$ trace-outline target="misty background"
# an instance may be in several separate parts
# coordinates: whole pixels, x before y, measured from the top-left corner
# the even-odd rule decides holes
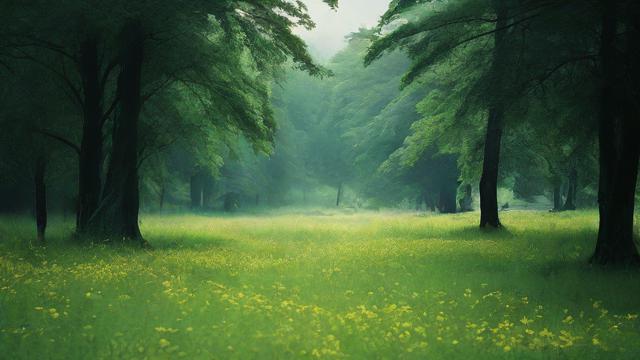
[[[298,28],[294,31],[309,45],[310,53],[319,61],[324,63],[347,45],[346,36],[357,31],[361,28],[370,28],[376,25],[380,17],[388,8],[390,0],[352,0],[342,2],[336,10],[331,9],[321,0],[302,0],[307,6],[312,20],[316,23],[316,28],[309,30]]]

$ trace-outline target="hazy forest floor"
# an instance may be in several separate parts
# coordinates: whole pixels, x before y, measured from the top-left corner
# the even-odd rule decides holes
[[[418,216],[414,214],[290,215],[216,217],[198,216],[144,216],[141,228],[154,250],[68,245],[71,223],[52,222],[47,248],[29,247],[34,230],[30,219],[5,218],[0,221],[0,358],[62,359],[83,358],[325,358],[521,358],[640,359],[640,271],[606,271],[586,265],[595,242],[596,212],[554,213],[514,211],[502,214],[506,232],[481,232],[476,226],[478,213],[447,216]]]

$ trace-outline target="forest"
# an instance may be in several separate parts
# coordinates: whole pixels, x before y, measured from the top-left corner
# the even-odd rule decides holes
[[[1,0],[0,5],[0,358],[21,359],[325,358],[636,359],[640,356],[640,260],[636,209],[640,124],[640,1],[625,0]]]

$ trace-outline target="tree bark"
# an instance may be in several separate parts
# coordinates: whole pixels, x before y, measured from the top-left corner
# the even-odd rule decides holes
[[[117,90],[119,98],[119,116],[114,120],[113,141],[111,157],[104,190],[104,194],[99,207],[91,218],[88,227],[92,234],[104,237],[106,241],[124,240],[143,243],[138,223],[139,207],[138,168],[138,126],[141,107],[141,74],[143,58],[143,47],[144,35],[142,25],[139,20],[133,20],[124,25],[119,39],[120,45],[119,61],[121,66],[118,81]]]
[[[98,42],[95,37],[91,37],[82,42],[79,59],[79,66],[82,80],[84,100],[83,105],[83,125],[79,161],[79,179],[77,219],[76,227],[77,233],[83,233],[90,218],[96,210],[100,199],[101,183],[103,141],[102,136],[102,118],[103,114],[102,105],[103,94],[99,78]]]
[[[43,243],[45,242],[45,234],[47,223],[47,212],[46,189],[45,177],[46,161],[43,156],[39,156],[36,160],[34,176],[35,194],[35,212],[36,218],[37,238],[38,242]]]
[[[577,169],[572,169],[569,174],[568,179],[569,180],[568,185],[567,194],[565,202],[562,208],[564,210],[576,210],[576,205],[575,205],[577,193]]]
[[[503,111],[499,108],[492,108],[489,112],[484,151],[483,169],[479,188],[481,217],[480,224],[481,227],[489,226],[497,228],[501,226],[498,213],[497,194],[497,187],[499,166],[500,150],[500,146],[502,131]]]
[[[343,189],[343,186],[341,182],[338,187],[338,189],[336,199],[336,207],[339,207],[341,202],[342,193]]]
[[[490,226],[496,228],[501,227],[498,213],[497,192],[501,139],[503,130],[504,106],[502,95],[502,89],[504,65],[506,61],[506,46],[505,39],[507,35],[504,30],[495,31],[492,69],[493,83],[491,104],[489,108],[485,140],[482,174],[479,188],[480,198],[480,210],[481,214],[480,227]],[[496,29],[503,29],[507,24],[508,10],[504,1],[494,1],[497,15]]]
[[[618,25],[618,0],[601,0],[602,9],[601,60],[602,84],[601,91],[601,107],[599,119],[599,145],[600,149],[599,166],[600,170],[598,199],[600,219],[597,243],[591,262],[602,265],[619,265],[640,264],[640,257],[633,238],[633,229],[635,194],[640,148],[637,139],[640,129],[632,103],[632,95],[624,86],[622,68],[616,46],[616,36]]]

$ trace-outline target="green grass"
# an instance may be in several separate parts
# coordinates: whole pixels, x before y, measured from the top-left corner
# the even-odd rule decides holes
[[[465,359],[522,358],[638,359],[640,354],[640,271],[606,271],[586,265],[594,244],[598,216],[595,212],[555,213],[513,211],[502,215],[507,231],[480,231],[476,226],[478,213],[444,216],[417,216],[410,214],[290,215],[286,214],[236,217],[176,216],[145,216],[141,227],[153,250],[97,246],[83,247],[66,243],[72,226],[58,221],[51,224],[48,247],[29,247],[34,225],[26,218],[0,219],[0,357],[41,359],[106,358],[318,358],[461,358]]]

